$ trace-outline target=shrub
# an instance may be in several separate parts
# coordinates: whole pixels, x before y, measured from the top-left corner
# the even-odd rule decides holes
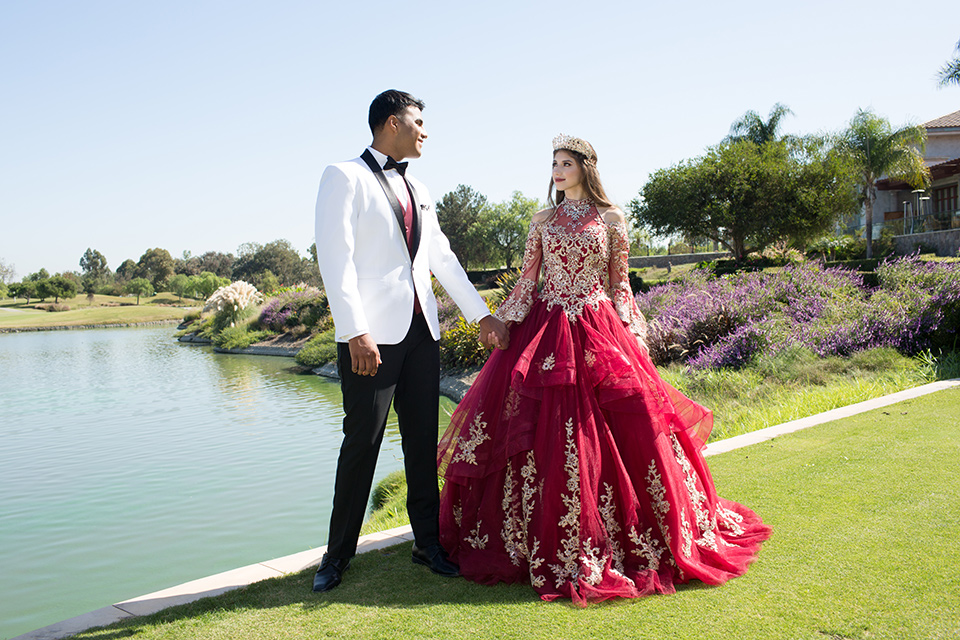
[[[645,283],[641,275],[641,269],[630,269],[628,272],[628,276],[631,289],[633,293],[645,292],[649,290],[649,285]]]
[[[276,331],[290,331],[298,327],[316,328],[326,319],[330,317],[329,305],[325,293],[316,287],[303,286],[302,288],[288,289],[282,291],[263,306],[261,311],[259,321],[260,326]]]
[[[275,334],[273,332],[265,330],[250,330],[245,326],[234,326],[226,328],[213,338],[213,343],[218,347],[225,349],[244,349],[255,343],[265,339]]]
[[[405,473],[399,469],[390,473],[379,482],[375,486],[371,494],[371,510],[375,511],[382,508],[397,492],[403,490],[406,486]]]
[[[51,303],[38,305],[35,308],[49,312],[64,312],[70,310],[70,306],[62,303]]]
[[[502,273],[496,278],[495,285],[499,290],[493,295],[493,302],[495,307],[499,307],[514,289],[521,278],[522,272],[519,268]]]
[[[439,284],[435,279],[433,282],[433,292],[437,301],[438,313],[441,334],[445,333],[454,327],[458,318],[461,317],[460,311],[453,300]]]
[[[710,368],[739,368],[752,362],[767,344],[766,334],[757,322],[748,322],[724,335],[710,344],[706,342],[688,362],[691,367],[699,369]]]
[[[95,288],[95,293],[99,295],[119,296],[123,295],[123,283],[117,282],[105,284]]]
[[[916,257],[885,261],[877,267],[878,289],[865,285],[863,274],[840,268],[823,268],[817,263],[791,264],[776,272],[744,272],[718,278],[698,269],[681,281],[659,286],[635,298],[649,321],[648,347],[657,364],[681,360],[695,368],[740,367],[758,356],[803,347],[820,357],[845,356],[876,347],[891,347],[908,356],[928,348],[954,349],[960,327],[960,263],[926,262]]]
[[[479,340],[479,325],[475,323],[469,323],[461,316],[456,321],[452,328],[442,334],[440,342],[440,350],[441,364],[445,367],[456,369],[464,369],[484,364],[487,357],[487,351]]]
[[[335,330],[332,328],[316,335],[305,344],[295,356],[295,361],[302,366],[313,367],[318,367],[331,362],[335,362],[337,358],[337,347],[335,339]]]
[[[207,318],[206,320],[198,318],[189,322],[185,322],[180,325],[181,328],[173,336],[177,338],[192,334],[202,335],[205,321],[208,325],[212,324],[212,318]]]
[[[236,323],[250,315],[256,306],[262,302],[262,296],[253,285],[242,281],[236,281],[229,285],[221,287],[214,292],[206,302],[203,312],[214,311],[214,326],[216,331],[221,331],[228,326],[233,327]]]

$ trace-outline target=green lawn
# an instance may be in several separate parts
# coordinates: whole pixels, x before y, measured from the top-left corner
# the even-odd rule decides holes
[[[182,319],[190,307],[202,305],[201,301],[179,300],[175,294],[162,293],[151,297],[142,297],[138,306],[135,297],[95,296],[90,300],[84,295],[60,301],[70,307],[70,311],[50,312],[35,307],[40,303],[34,299],[28,304],[21,300],[15,301],[10,299],[0,300],[0,329],[30,328],[62,326],[139,323]]]
[[[689,264],[673,265],[669,270],[665,267],[655,267],[653,266],[630,269],[639,274],[645,283],[652,285],[678,279],[687,274],[696,268],[697,263],[687,263]]]
[[[803,431],[709,459],[720,494],[755,508],[775,530],[748,574],[716,589],[692,583],[674,595],[605,603],[580,610],[566,602],[543,603],[524,585],[479,586],[461,579],[442,579],[411,563],[409,543],[356,557],[340,588],[323,596],[310,591],[312,570],[263,582],[232,592],[76,636],[80,638],[188,638],[193,639],[280,638],[542,638],[865,639],[960,638],[960,591],[958,585],[960,521],[960,389],[951,389]]]

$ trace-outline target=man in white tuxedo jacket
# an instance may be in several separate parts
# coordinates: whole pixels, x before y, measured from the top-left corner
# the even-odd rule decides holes
[[[368,118],[374,141],[359,158],[327,166],[321,179],[316,209],[316,236],[318,263],[335,324],[339,369],[345,414],[327,551],[314,578],[313,591],[326,591],[338,585],[356,550],[391,400],[398,416],[408,488],[407,507],[415,539],[412,560],[445,577],[459,575],[458,567],[449,561],[438,540],[439,493],[436,472],[439,390],[439,325],[431,281],[431,272],[460,308],[467,320],[480,322],[482,342],[505,349],[510,338],[506,326],[493,316],[468,279],[440,228],[431,198],[424,184],[407,175],[405,158],[419,158],[426,135],[422,115],[423,103],[405,92],[389,90],[373,99]]]

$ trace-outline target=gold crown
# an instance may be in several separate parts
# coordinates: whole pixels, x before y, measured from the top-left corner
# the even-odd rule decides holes
[[[561,133],[553,139],[553,147],[554,151],[562,150],[569,150],[577,152],[581,154],[590,160],[596,161],[597,157],[596,153],[591,145],[585,140]]]

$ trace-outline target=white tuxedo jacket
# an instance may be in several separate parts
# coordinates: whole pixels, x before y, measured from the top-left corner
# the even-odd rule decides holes
[[[412,263],[403,232],[388,199],[375,175],[361,157],[328,166],[322,175],[316,208],[316,238],[318,262],[335,325],[336,338],[340,343],[368,332],[377,344],[397,344],[404,338],[412,321],[415,291],[434,340],[440,337],[436,300],[432,292],[431,273],[435,276],[469,321],[474,322],[489,314],[488,308],[467,277],[439,226],[433,202],[425,186],[407,174],[407,179],[414,193],[413,210],[419,221],[419,243]]]

